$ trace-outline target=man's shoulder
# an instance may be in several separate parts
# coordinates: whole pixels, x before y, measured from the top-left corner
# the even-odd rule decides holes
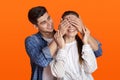
[[[32,34],[32,35],[26,37],[25,40],[34,40],[39,38],[40,40],[41,36],[41,35],[37,33],[36,34]]]
[[[25,41],[34,40],[35,36],[35,34],[31,35],[30,35],[25,38]]]
[[[27,37],[26,36],[25,43],[26,44],[34,44],[41,45],[46,44],[45,40],[42,38],[41,34],[37,33],[35,34],[33,34]]]

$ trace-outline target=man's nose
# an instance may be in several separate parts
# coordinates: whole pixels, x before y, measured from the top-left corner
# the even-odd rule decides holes
[[[52,23],[49,21],[47,21],[47,24],[50,25]]]

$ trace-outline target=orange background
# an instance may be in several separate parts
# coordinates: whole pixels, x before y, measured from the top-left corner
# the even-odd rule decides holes
[[[27,15],[28,11],[31,7],[39,5],[45,6],[48,10],[49,13],[53,19],[55,27],[56,30],[59,22],[60,18],[62,14],[65,10],[74,10],[78,12],[81,16],[84,22],[88,27],[90,30],[92,35],[96,37],[102,44],[103,54],[101,57],[97,58],[98,64],[98,69],[93,74],[95,80],[119,80],[120,66],[120,61],[119,63],[120,57],[120,53],[119,49],[120,45],[120,33],[119,35],[120,25],[119,21],[120,17],[120,1],[118,0],[4,0],[0,1],[0,80],[30,80],[31,69],[30,64],[29,58],[26,53],[24,45],[24,41],[25,37],[34,33],[37,31],[29,21],[28,22]]]

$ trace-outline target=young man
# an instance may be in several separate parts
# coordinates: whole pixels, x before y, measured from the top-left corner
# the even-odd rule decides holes
[[[29,54],[32,69],[31,80],[54,80],[54,78],[51,73],[49,66],[49,64],[52,60],[53,55],[54,56],[57,49],[57,47],[56,43],[53,39],[55,32],[54,28],[53,27],[53,22],[45,7],[41,6],[36,6],[38,7],[33,7],[33,8],[29,10],[28,14],[28,18],[31,23],[38,29],[38,33],[32,35],[27,37],[25,40],[25,46],[28,56]],[[102,52],[101,48],[99,44],[97,44],[97,47],[94,53],[96,56],[97,57],[101,55],[102,53]],[[96,44],[96,40],[95,43],[92,41],[91,40],[90,44]],[[63,31],[63,29],[61,25],[60,25],[61,27],[60,31]]]

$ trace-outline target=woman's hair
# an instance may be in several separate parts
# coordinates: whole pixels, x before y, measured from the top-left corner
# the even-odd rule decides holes
[[[78,33],[75,38],[77,42],[78,51],[79,57],[79,62],[82,63],[83,59],[82,60],[82,55],[81,52],[82,54],[82,49],[83,43],[79,36],[78,37]],[[79,18],[79,14],[77,12],[73,11],[65,11],[62,16],[62,19],[66,18],[64,17],[71,14],[72,15],[74,15]]]
[[[82,49],[83,43],[79,36],[77,34],[76,36],[75,39],[76,37],[78,51],[79,57],[79,61],[81,64],[83,60],[82,57]]]
[[[72,15],[74,15],[79,18],[79,14],[77,12],[73,11],[65,11],[62,16],[62,19],[66,18],[64,17],[71,14]]]

